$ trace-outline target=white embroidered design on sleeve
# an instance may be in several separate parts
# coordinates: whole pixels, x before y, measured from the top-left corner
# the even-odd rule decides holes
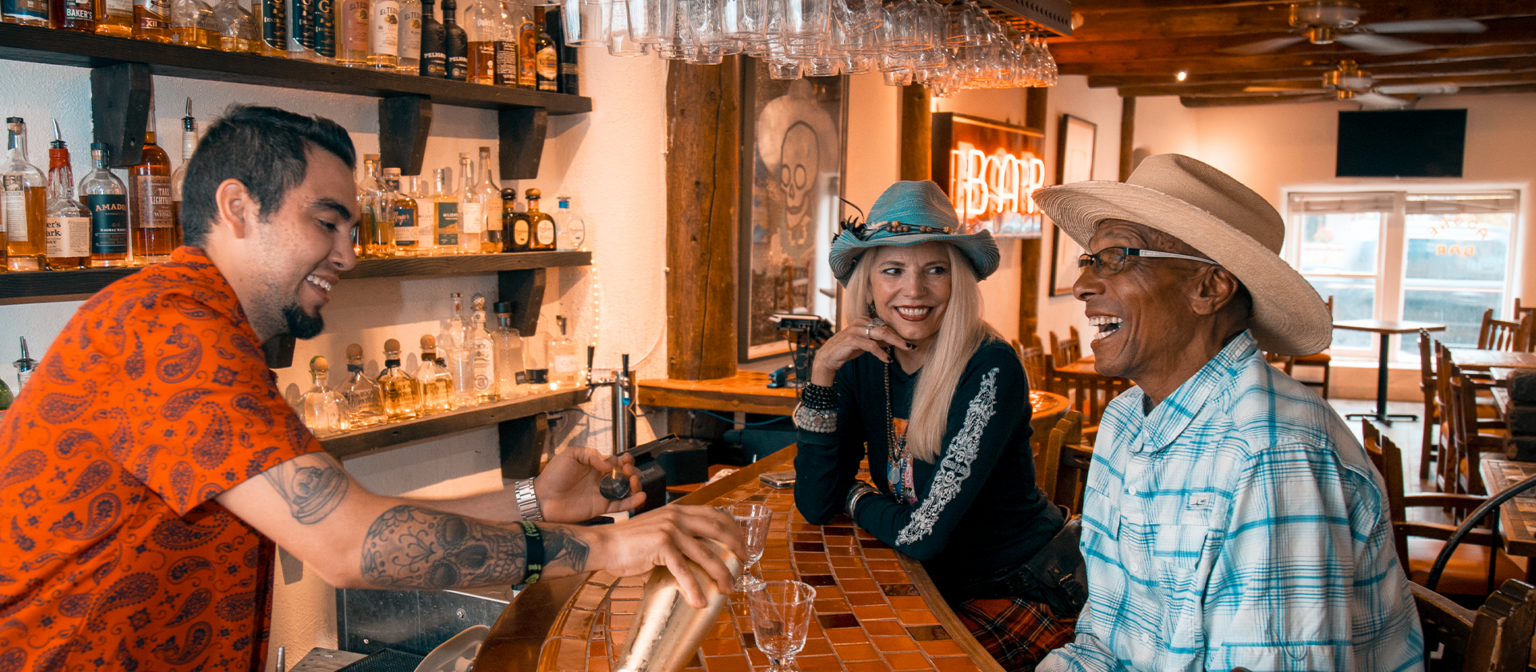
[[[995,367],[983,377],[977,396],[970,402],[962,428],[952,440],[926,498],[912,517],[909,523],[898,535],[897,545],[913,544],[930,534],[944,507],[958,494],[961,484],[971,474],[971,466],[979,451],[979,444],[986,425],[995,413],[996,379],[999,369]]]

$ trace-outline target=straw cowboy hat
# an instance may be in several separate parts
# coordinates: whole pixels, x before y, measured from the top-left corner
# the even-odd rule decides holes
[[[990,232],[984,230],[973,234],[959,234],[960,224],[952,204],[937,183],[925,181],[899,181],[887,189],[871,208],[868,223],[845,228],[833,240],[829,256],[830,269],[841,285],[846,286],[859,258],[869,249],[880,246],[910,246],[930,242],[944,242],[955,246],[968,260],[979,280],[984,279],[997,270],[1000,263],[1000,251]]]
[[[1286,232],[1282,217],[1264,198],[1226,174],[1196,159],[1174,153],[1147,157],[1126,182],[1086,181],[1041,189],[1034,192],[1034,200],[1070,237],[1086,248],[1100,222],[1113,219],[1135,222],[1168,234],[1199,250],[1238,278],[1254,298],[1250,328],[1261,349],[1281,355],[1310,355],[1326,349],[1332,341],[1332,317],[1324,301],[1302,276],[1278,256]]]

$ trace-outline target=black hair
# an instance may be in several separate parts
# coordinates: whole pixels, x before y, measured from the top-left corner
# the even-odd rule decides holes
[[[229,178],[242,182],[257,202],[259,218],[264,221],[280,209],[288,192],[304,181],[308,166],[306,152],[312,147],[329,152],[342,160],[352,171],[356,168],[356,151],[347,131],[337,123],[324,117],[299,115],[279,108],[236,104],[229,107],[222,118],[210,125],[187,168],[180,214],[184,243],[191,246],[203,246],[207,234],[218,215],[216,192],[218,185]]]

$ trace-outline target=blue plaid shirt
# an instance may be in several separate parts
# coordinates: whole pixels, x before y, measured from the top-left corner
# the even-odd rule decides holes
[[[1257,672],[1280,670],[1423,670],[1423,637],[1406,577],[1395,556],[1384,483],[1337,413],[1314,393],[1268,365],[1246,331],[1146,415],[1142,390],[1133,388],[1110,403],[1102,419],[1086,488],[1081,549],[1086,560],[1090,599],[1078,621],[1075,641],[1043,660],[1040,670],[1229,670],[1238,665]]]

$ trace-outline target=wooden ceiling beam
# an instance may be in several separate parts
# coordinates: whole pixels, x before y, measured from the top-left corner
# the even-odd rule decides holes
[[[1341,48],[1332,58],[1319,55],[1294,56],[1284,54],[1274,55],[1189,59],[1176,65],[1166,61],[1132,61],[1084,63],[1057,63],[1061,75],[1165,75],[1171,78],[1180,69],[1191,73],[1248,72],[1321,66],[1327,69],[1346,59],[1356,61],[1363,70],[1382,65],[1403,65],[1412,64],[1429,65],[1490,58],[1527,56],[1535,52],[1530,45],[1499,45],[1461,49],[1451,48],[1432,49],[1410,54],[1387,56],[1375,55],[1336,45]]]
[[[1052,42],[1109,41],[1137,40],[1155,37],[1224,36],[1281,32],[1289,28],[1290,3],[1276,2],[1129,11],[1106,11],[1097,9],[1092,2],[1074,6],[1074,13],[1082,15],[1083,23],[1074,29],[1072,38],[1057,38]],[[1363,23],[1454,18],[1490,19],[1536,16],[1536,3],[1525,0],[1364,0],[1360,4],[1366,11]]]
[[[1200,96],[1250,94],[1246,89],[1251,86],[1275,87],[1296,90],[1316,91],[1324,89],[1320,77],[1314,79],[1191,85],[1184,84],[1138,85],[1118,88],[1121,97],[1164,96]],[[1536,70],[1521,72],[1455,76],[1449,75],[1436,75],[1387,79],[1377,78],[1378,84],[1388,85],[1453,84],[1464,88],[1536,83]]]
[[[1436,64],[1432,68],[1421,64],[1378,64],[1370,66],[1367,71],[1380,80],[1433,75],[1490,74],[1536,70],[1536,55],[1530,56],[1467,60]],[[1188,85],[1211,84],[1255,83],[1303,79],[1321,78],[1322,73],[1333,68],[1330,63],[1304,67],[1246,72],[1189,73],[1184,84]],[[1112,88],[1171,84],[1175,81],[1173,73],[1159,73],[1150,75],[1092,75],[1087,79],[1091,88]]]

